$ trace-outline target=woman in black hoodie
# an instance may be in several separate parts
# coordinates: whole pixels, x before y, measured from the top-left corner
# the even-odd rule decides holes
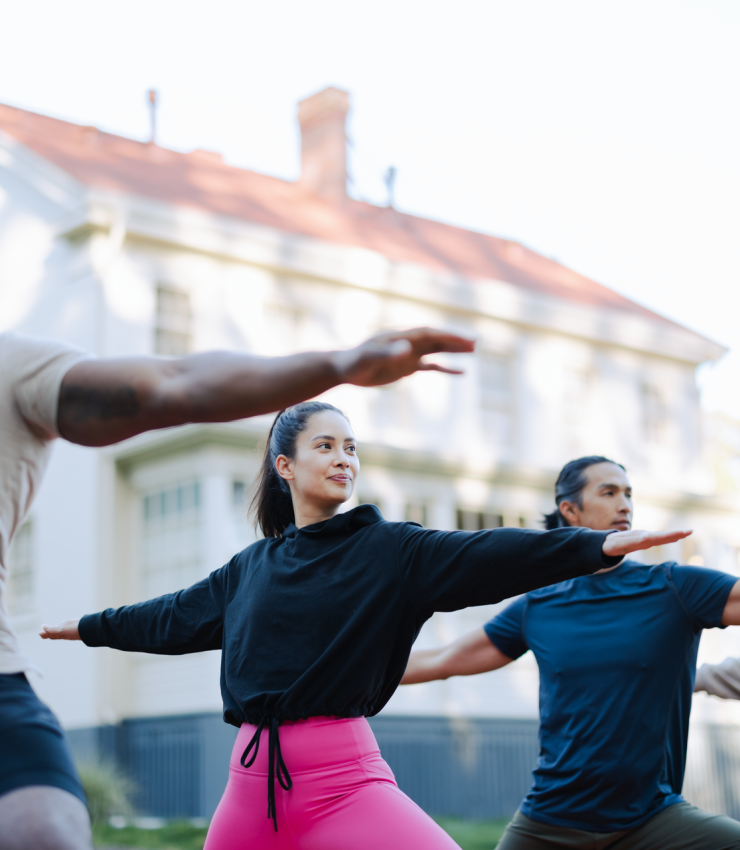
[[[566,528],[545,532],[509,528],[472,532],[427,530],[414,523],[387,523],[376,508],[367,504],[341,514],[340,507],[351,497],[359,471],[355,439],[346,416],[329,404],[309,401],[279,413],[271,428],[253,506],[264,537],[237,555],[226,565],[190,588],[149,601],[45,628],[42,637],[83,640],[88,646],[106,646],[128,651],[175,654],[222,649],[221,682],[225,721],[240,728],[232,757],[229,783],[211,825],[205,850],[255,848],[335,850],[393,848],[435,850],[457,845],[398,788],[365,719],[379,712],[399,685],[413,642],[432,613],[492,603],[533,589],[615,565],[626,553],[680,539],[689,533],[658,534]],[[263,809],[267,785],[267,819]]]

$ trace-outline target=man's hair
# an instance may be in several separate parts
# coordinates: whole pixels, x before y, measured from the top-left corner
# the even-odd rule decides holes
[[[575,502],[582,509],[582,493],[588,482],[585,472],[591,466],[603,463],[610,463],[625,469],[622,465],[602,456],[587,456],[569,462],[562,468],[555,485],[555,500],[557,507],[555,511],[544,515],[543,522],[545,528],[549,530],[561,527],[568,527],[568,523],[560,510],[560,504],[564,501]]]

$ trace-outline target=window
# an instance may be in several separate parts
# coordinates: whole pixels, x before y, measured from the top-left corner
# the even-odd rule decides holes
[[[481,403],[484,410],[496,410],[509,407],[511,400],[511,360],[508,356],[488,351],[482,351],[479,356],[479,366]]]
[[[507,519],[503,515],[490,512],[481,512],[462,509],[457,509],[457,530],[474,531],[505,527],[507,524]],[[508,518],[508,522],[515,527],[526,528],[527,522],[525,517],[520,516],[515,518]]]
[[[457,511],[457,530],[475,531],[494,528],[499,528],[504,526],[504,519],[503,515],[486,512],[481,512],[459,509]]]
[[[511,437],[512,370],[511,357],[490,351],[482,351],[478,358],[478,366],[481,408],[483,417],[483,426],[486,434],[501,444],[509,444]]]
[[[648,442],[656,444],[664,442],[666,433],[668,414],[664,393],[660,387],[652,384],[642,384],[642,420],[644,436]]]
[[[195,481],[150,493],[143,498],[142,559],[143,594],[146,599],[186,587],[201,578],[202,555],[201,530],[202,518],[200,484]]]
[[[12,616],[30,613],[33,609],[35,585],[34,564],[33,526],[31,521],[26,521],[18,530],[11,545],[9,554],[8,611]]]
[[[405,517],[406,521],[418,523],[423,526],[426,526],[427,520],[427,506],[422,503],[407,503],[405,507]]]
[[[414,422],[414,408],[413,403],[406,387],[397,383],[374,388],[369,395],[371,416],[378,427],[392,429],[407,429],[412,427]]]
[[[245,505],[247,490],[247,484],[242,480],[232,480],[232,505],[237,511],[242,509]]]
[[[163,355],[181,356],[189,353],[192,349],[191,326],[192,321],[190,299],[189,293],[174,288],[161,285],[157,287],[156,298],[155,353]]]
[[[566,368],[564,375],[564,405],[565,421],[568,426],[575,427],[581,425],[587,412],[592,383],[592,376],[589,371],[579,368]]]

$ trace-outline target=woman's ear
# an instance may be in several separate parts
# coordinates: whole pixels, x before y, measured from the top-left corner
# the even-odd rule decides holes
[[[580,513],[577,503],[563,500],[559,506],[559,510],[569,525],[574,526],[580,526]]]
[[[281,478],[285,480],[292,480],[294,476],[292,469],[292,463],[285,455],[280,455],[276,458],[275,465],[276,469]]]

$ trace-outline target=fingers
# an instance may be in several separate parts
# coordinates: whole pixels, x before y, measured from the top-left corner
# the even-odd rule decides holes
[[[445,367],[439,364],[431,363],[422,363],[418,366],[417,371],[435,371],[447,374],[460,375],[464,374],[463,370],[456,369]]]
[[[683,530],[668,532],[651,532],[636,530],[618,532],[608,535],[603,544],[603,550],[605,554],[614,556],[623,555],[675,542],[690,536],[693,532],[689,530]]]
[[[440,352],[464,353],[475,351],[475,340],[471,338],[430,328],[425,327],[401,331],[383,333],[374,338],[378,341],[385,340],[407,340],[419,355]]]
[[[39,635],[42,639],[57,640],[80,640],[78,628],[79,620],[69,620],[54,626],[46,624],[42,625]]]
[[[692,534],[694,530],[684,530],[680,531],[662,534],[658,534],[656,540],[653,545],[660,545],[675,542],[679,540],[684,539]]]
[[[414,347],[421,346],[425,349],[424,353],[448,352],[459,353],[473,352],[475,349],[475,342],[473,339],[454,334],[440,332],[433,329],[423,328],[418,336],[411,338],[405,337],[411,342]]]

